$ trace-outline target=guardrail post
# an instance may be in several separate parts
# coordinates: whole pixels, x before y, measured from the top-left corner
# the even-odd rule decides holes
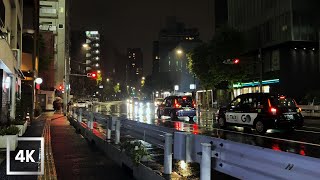
[[[72,118],[74,119],[78,119],[77,115],[76,110],[74,107],[72,110]]]
[[[168,133],[166,134],[165,135],[165,141],[164,158],[164,174],[171,174],[172,172],[172,140],[173,142],[172,138],[172,134]]]
[[[210,180],[211,178],[211,144],[207,143],[201,143],[202,147],[202,154],[200,168],[200,180]]]
[[[108,119],[107,122],[107,131],[106,134],[107,132],[106,140],[111,140],[111,136],[112,126],[112,117]]]
[[[115,144],[119,144],[120,142],[120,129],[121,123],[120,125],[120,120],[117,120],[116,123],[116,128],[115,132],[116,130],[115,135]]]
[[[81,107],[79,110],[78,122],[81,123],[82,121],[82,117],[83,109]]]
[[[87,126],[88,126],[88,127],[91,131],[93,128],[93,121],[94,117],[93,112],[90,112]]]
[[[185,151],[186,155],[185,160],[187,163],[190,162],[192,162],[192,151],[191,153],[192,145],[192,134],[186,133],[185,146]]]

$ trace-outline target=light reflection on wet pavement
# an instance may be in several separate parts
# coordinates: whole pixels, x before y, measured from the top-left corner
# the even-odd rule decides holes
[[[214,121],[214,112],[201,112],[200,116],[192,122],[189,122],[189,118],[181,118],[178,120],[171,121],[170,117],[163,117],[159,119],[155,116],[156,107],[151,103],[148,105],[132,104],[121,102],[113,102],[109,103],[105,103],[98,107],[100,112],[107,115],[117,116],[120,117],[149,124],[153,124],[170,128],[173,128],[182,131],[190,132],[194,134],[204,134],[210,136],[247,144],[268,148],[278,151],[282,151],[294,153],[306,156],[320,158],[320,133],[315,132],[311,133],[307,131],[296,131],[289,133],[278,131],[270,131],[265,135],[258,135],[253,131],[237,127],[231,127],[225,130],[216,128],[216,125]]]

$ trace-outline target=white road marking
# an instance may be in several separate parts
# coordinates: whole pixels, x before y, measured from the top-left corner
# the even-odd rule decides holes
[[[294,131],[303,132],[311,133],[320,134],[320,132],[318,131],[312,131],[306,130],[298,129]]]
[[[302,126],[305,128],[316,129],[320,130],[320,128],[307,126]]]
[[[254,136],[259,137],[270,139],[277,140],[286,141],[284,142],[298,143],[308,145],[316,146],[320,147],[320,144],[317,144],[305,142],[293,140],[285,139],[278,138],[266,136],[253,134],[246,133],[240,132],[229,130],[214,128],[215,129],[228,132],[236,133],[244,135]]]

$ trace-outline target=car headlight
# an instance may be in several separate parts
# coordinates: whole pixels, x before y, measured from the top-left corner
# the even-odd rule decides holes
[[[138,102],[135,102],[135,105],[138,105]]]
[[[146,105],[149,106],[150,104],[151,103],[147,102]]]
[[[143,103],[141,102],[138,104],[141,106],[143,106]]]
[[[131,102],[129,101],[131,100],[127,99],[127,103]]]

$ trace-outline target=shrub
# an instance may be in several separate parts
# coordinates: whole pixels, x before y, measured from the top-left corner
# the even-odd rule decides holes
[[[21,120],[13,120],[12,122],[11,120],[11,125],[24,125],[25,121]]]
[[[1,136],[6,135],[14,135],[18,134],[20,130],[19,129],[18,127],[12,126],[7,126],[9,127],[4,127],[0,129],[0,134]]]
[[[125,152],[126,155],[130,157],[134,165],[138,166],[143,157],[148,157],[148,153],[146,149],[142,143],[141,141],[136,140],[134,141],[126,141],[122,143],[121,142],[120,148],[121,152]]]

